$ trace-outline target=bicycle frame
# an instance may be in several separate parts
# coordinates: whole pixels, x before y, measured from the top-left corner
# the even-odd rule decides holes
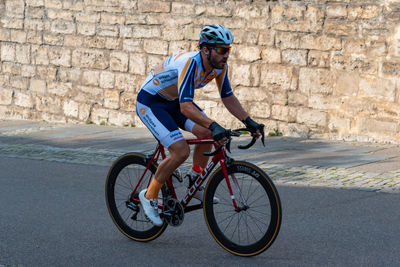
[[[186,213],[187,212],[202,208],[202,204],[189,206],[188,205],[194,194],[200,187],[203,183],[209,176],[212,172],[216,165],[219,163],[222,169],[231,197],[235,210],[239,211],[240,209],[237,204],[233,192],[227,170],[226,162],[229,157],[227,157],[225,148],[223,146],[211,159],[207,165],[199,176],[194,183],[190,189],[189,187],[188,193],[184,196],[180,202]],[[137,195],[136,192],[146,173],[150,167],[152,163],[157,163],[161,155],[162,160],[166,158],[165,149],[163,145],[159,141],[155,151],[151,157],[148,161],[146,168],[134,190],[131,195],[131,199],[136,202],[140,202],[135,195]],[[218,146],[213,139],[187,139],[186,141],[189,145],[202,144],[213,144],[216,150]],[[173,185],[171,176],[168,178],[167,183],[168,187],[171,189],[173,197],[177,200],[177,196]],[[239,192],[239,195],[242,196],[236,178],[232,175],[233,180]],[[160,207],[162,210],[162,203]],[[246,206],[246,203],[243,204]]]

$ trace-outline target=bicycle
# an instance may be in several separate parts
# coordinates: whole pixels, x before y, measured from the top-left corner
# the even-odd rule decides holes
[[[281,223],[282,213],[280,200],[277,190],[269,176],[261,169],[253,164],[243,161],[237,161],[227,155],[226,150],[230,153],[231,136],[238,137],[249,129],[228,130],[228,140],[224,145],[218,146],[213,139],[187,139],[187,144],[214,144],[215,152],[203,153],[212,157],[207,166],[194,182],[184,197],[178,202],[172,179],[178,178],[175,173],[169,178],[160,191],[158,201],[160,216],[164,221],[162,226],[155,226],[147,219],[141,209],[138,193],[148,186],[156,171],[160,155],[163,160],[166,156],[164,148],[159,142],[153,154],[131,153],[123,155],[115,161],[109,171],[105,187],[106,201],[109,213],[118,229],[126,236],[132,240],[144,242],[153,240],[161,235],[168,225],[175,226],[181,225],[184,219],[184,214],[194,210],[203,209],[204,217],[208,228],[212,236],[221,247],[233,254],[241,256],[253,256],[263,252],[270,247],[278,235]],[[210,175],[204,190],[203,202],[199,204],[189,205],[193,195]],[[254,136],[250,143],[238,148],[247,149],[255,143],[256,139]],[[212,203],[215,195],[220,201],[216,204]],[[212,173],[218,162],[220,166]],[[264,145],[264,135],[262,141]]]

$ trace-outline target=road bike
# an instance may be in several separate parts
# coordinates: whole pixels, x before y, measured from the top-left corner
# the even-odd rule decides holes
[[[164,148],[159,142],[153,154],[147,155],[140,153],[128,153],[118,158],[113,164],[108,173],[105,187],[106,201],[109,213],[118,229],[127,237],[136,241],[144,242],[153,240],[161,235],[168,225],[175,226],[181,225],[184,219],[184,215],[193,210],[203,209],[204,217],[210,233],[220,246],[231,253],[240,256],[254,256],[269,248],[275,240],[279,232],[282,216],[282,210],[278,192],[271,179],[262,169],[251,163],[244,161],[237,161],[227,155],[230,150],[231,140],[249,130],[245,129],[227,130],[228,141],[220,146],[212,139],[186,139],[188,145],[199,144],[214,144],[215,152],[203,153],[212,157],[207,166],[194,182],[192,186],[186,190],[184,195],[179,201],[173,180],[181,178],[175,172],[162,187],[159,194],[158,203],[159,212],[164,224],[160,226],[155,226],[147,219],[140,205],[139,192],[148,187],[157,169],[158,161],[166,157],[166,153]],[[201,204],[189,204],[194,194],[209,177],[204,189],[203,200]],[[255,143],[256,139],[254,136],[250,143],[238,148],[247,149]],[[214,203],[214,197],[219,199],[219,203]],[[220,165],[213,171],[218,164]]]

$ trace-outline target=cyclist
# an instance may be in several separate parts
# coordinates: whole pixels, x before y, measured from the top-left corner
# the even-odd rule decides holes
[[[190,149],[179,128],[183,129],[192,133],[198,138],[212,138],[221,145],[226,141],[226,130],[216,122],[206,116],[204,112],[193,102],[194,90],[202,88],[212,80],[215,79],[223,103],[231,114],[243,122],[247,128],[251,129],[255,136],[259,137],[263,129],[261,125],[252,120],[233,93],[228,78],[228,67],[227,62],[233,40],[230,30],[221,25],[207,25],[200,32],[199,51],[189,52],[171,56],[154,68],[144,82],[139,91],[137,98],[136,113],[160,143],[169,150],[169,155],[159,164],[154,178],[147,189],[142,190],[139,195],[142,207],[146,215],[154,225],[159,226],[163,223],[159,215],[157,202],[158,194],[162,186],[175,170],[189,157]],[[203,168],[207,167],[208,157],[202,154],[211,150],[211,145],[195,145],[193,157],[193,164],[198,164]],[[204,190],[199,189],[193,197],[202,201]],[[218,203],[218,198],[213,200]]]

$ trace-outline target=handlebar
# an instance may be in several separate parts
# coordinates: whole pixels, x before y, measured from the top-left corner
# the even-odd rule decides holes
[[[205,152],[204,155],[209,156],[213,156],[217,154],[222,148],[224,146],[225,146],[229,153],[230,151],[231,153],[230,148],[232,137],[233,136],[237,137],[243,134],[244,133],[252,133],[251,129],[245,128],[240,128],[234,130],[228,129],[226,135],[228,140],[225,143],[225,144],[218,147],[215,151],[209,152]],[[257,137],[253,135],[253,137],[251,141],[246,145],[239,145],[238,148],[241,149],[248,149],[254,145],[257,139]],[[261,131],[260,129],[261,135],[261,141],[264,147],[265,147],[265,140],[264,142],[265,137],[264,130],[264,125],[261,124]]]

